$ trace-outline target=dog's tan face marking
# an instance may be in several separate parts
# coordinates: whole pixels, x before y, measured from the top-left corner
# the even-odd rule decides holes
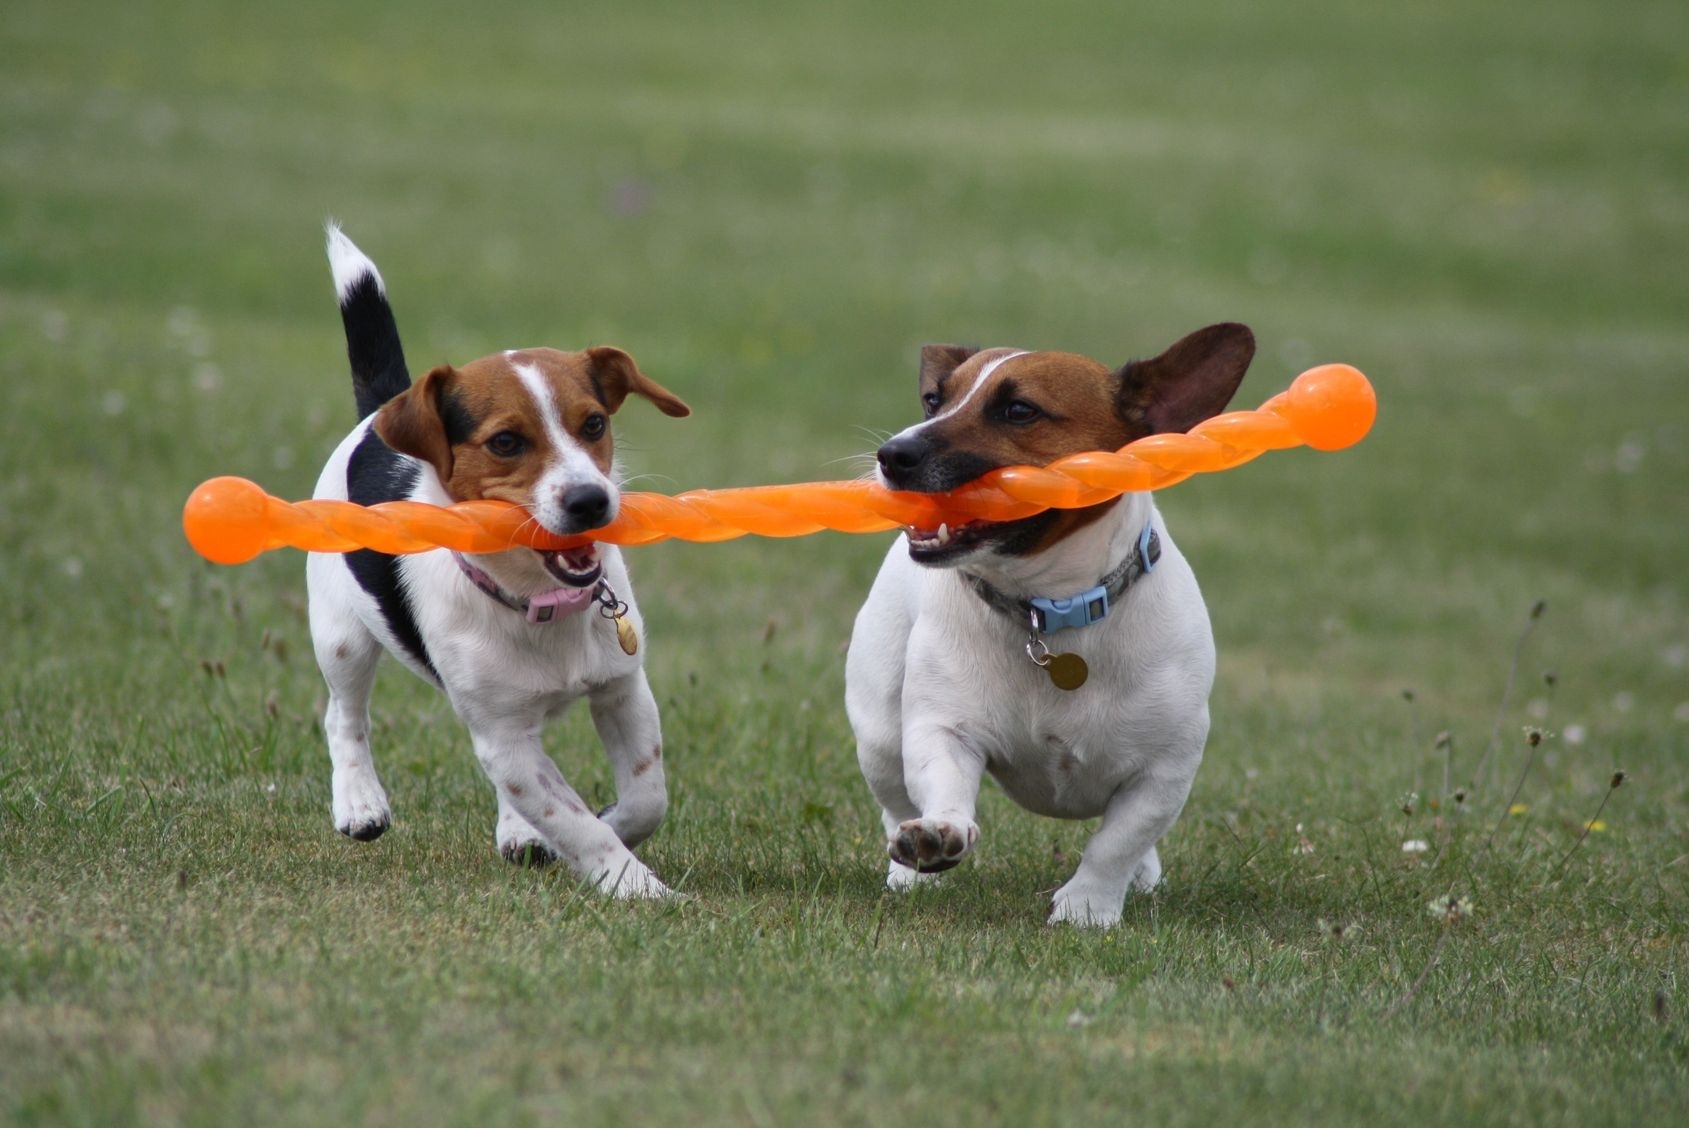
[[[681,400],[644,375],[626,352],[603,347],[570,353],[544,348],[508,352],[482,358],[460,367],[440,366],[380,409],[372,426],[391,448],[430,463],[453,501],[497,499],[527,507],[546,528],[564,535],[597,527],[613,517],[620,497],[614,478],[614,448],[608,419],[632,393],[647,397],[667,415],[682,417],[690,410]]]
[[[919,390],[925,418],[879,448],[879,475],[889,488],[921,492],[948,492],[991,470],[1010,465],[1045,465],[1071,453],[1116,449],[1153,432],[1182,431],[1225,408],[1253,356],[1253,337],[1245,326],[1224,323],[1190,334],[1158,357],[1112,370],[1090,358],[1064,352],[977,351],[960,346],[938,345],[923,348]],[[910,530],[910,554],[924,563],[955,563],[981,549],[1014,556],[1040,552],[1105,514],[1114,502],[1084,509],[1052,510],[1021,521],[971,524],[960,529]]]
[[[999,466],[1017,464],[1044,465],[1068,454],[1119,447],[1134,437],[1115,407],[1118,377],[1097,361],[1074,354],[1054,351],[1021,353],[1000,349],[974,355],[942,381],[935,372],[922,377],[922,405],[931,413],[925,430],[930,440]]]

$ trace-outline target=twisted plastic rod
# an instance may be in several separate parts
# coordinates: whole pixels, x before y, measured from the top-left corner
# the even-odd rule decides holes
[[[1253,411],[1236,411],[1210,418],[1183,434],[1157,434],[1140,439],[1115,452],[1090,452],[1064,457],[1044,467],[1017,466],[998,469],[949,494],[896,493],[867,480],[692,491],[673,497],[650,493],[625,493],[616,520],[586,536],[562,537],[544,530],[520,507],[499,501],[470,501],[443,507],[401,500],[367,507],[331,499],[285,503],[245,479],[226,477],[206,481],[189,498],[183,512],[184,531],[195,550],[216,563],[241,564],[272,548],[291,547],[323,553],[365,549],[401,555],[443,547],[473,554],[497,552],[519,545],[551,550],[597,541],[636,546],[668,538],[711,543],[750,534],[772,537],[800,536],[820,531],[873,532],[906,525],[930,530],[942,522],[1014,520],[1051,508],[1075,508],[1099,503],[1124,493],[1164,488],[1197,473],[1231,469],[1269,450],[1305,445],[1324,451],[1343,449],[1365,437],[1376,415],[1376,398],[1364,375],[1347,365],[1325,365],[1305,371],[1283,392]]]

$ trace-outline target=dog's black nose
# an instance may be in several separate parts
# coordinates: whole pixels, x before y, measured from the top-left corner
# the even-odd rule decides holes
[[[575,486],[567,490],[562,498],[563,508],[571,531],[582,531],[596,528],[604,524],[608,515],[610,500],[606,490],[596,485]]]
[[[877,453],[878,464],[888,480],[897,481],[903,476],[916,469],[924,462],[930,451],[930,445],[920,436],[903,435],[892,439],[880,447]]]

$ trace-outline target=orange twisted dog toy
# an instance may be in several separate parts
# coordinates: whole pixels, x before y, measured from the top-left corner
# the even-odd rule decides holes
[[[634,546],[669,538],[710,543],[749,534],[777,537],[806,535],[818,531],[875,532],[903,525],[931,528],[946,520],[1014,520],[1050,508],[1073,508],[1100,503],[1122,493],[1152,490],[1175,484],[1193,474],[1228,469],[1269,450],[1305,445],[1325,452],[1353,445],[1368,433],[1376,414],[1376,398],[1364,375],[1347,365],[1325,365],[1303,372],[1287,390],[1255,410],[1229,412],[1204,421],[1185,434],[1155,434],[1136,441],[1116,452],[1092,452],[1065,457],[1043,467],[1001,467],[946,495],[893,492],[866,480],[688,492],[674,497],[648,493],[624,494],[618,518],[589,536],[561,537],[539,528],[521,507],[498,501],[471,501],[443,507],[401,500],[368,507],[327,499],[289,503],[270,497],[256,484],[232,476],[205,481],[189,498],[182,515],[185,534],[196,551],[213,562],[236,565],[278,546],[333,553],[365,548],[400,555],[444,547],[471,554],[501,551],[517,545],[556,550],[596,540]]]

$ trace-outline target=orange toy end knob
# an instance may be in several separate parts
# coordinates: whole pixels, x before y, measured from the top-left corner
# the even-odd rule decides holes
[[[267,496],[260,486],[243,478],[226,476],[207,480],[191,494],[183,510],[183,528],[190,545],[203,557],[218,564],[239,564],[252,560],[266,549]]]
[[[1289,420],[1299,436],[1308,446],[1320,451],[1337,451],[1353,445],[1366,436],[1375,421],[1377,408],[1376,397],[1370,382],[1359,370],[1345,364],[1328,364],[1309,369],[1294,380],[1285,394],[1279,413]]]

